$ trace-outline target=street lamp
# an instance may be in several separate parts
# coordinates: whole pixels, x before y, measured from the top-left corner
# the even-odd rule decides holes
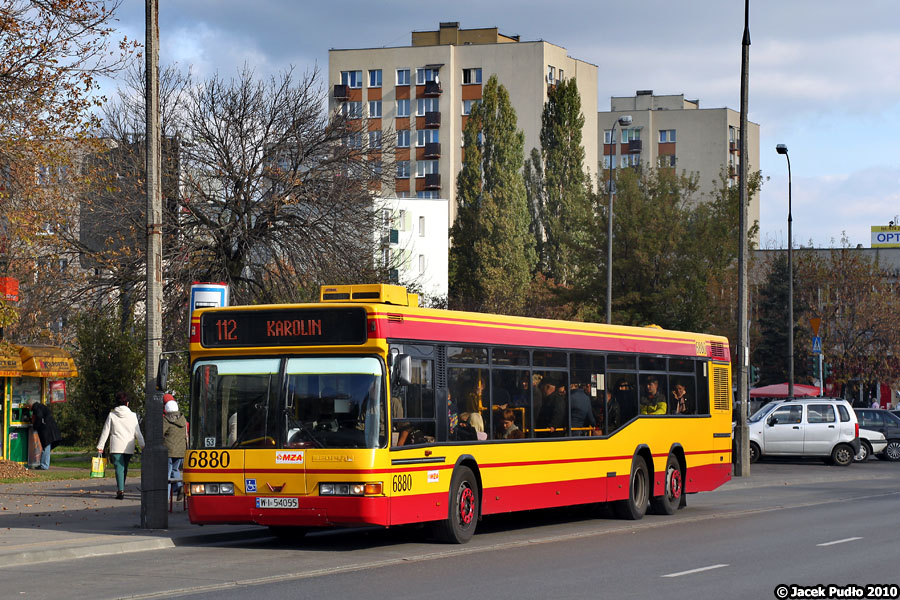
[[[793,332],[793,271],[792,248],[792,225],[791,202],[791,172],[789,155],[787,146],[783,144],[777,144],[776,149],[777,153],[784,155],[787,160],[788,174],[788,239],[787,237],[788,251],[789,289],[788,307],[789,319],[789,327],[788,331],[789,337],[789,369],[788,394],[789,398],[794,398],[794,355]]]
[[[628,126],[632,124],[632,116],[625,115],[620,117],[613,123],[610,135],[611,151],[608,173],[608,237],[607,260],[607,287],[606,310],[607,324],[611,324],[612,275],[612,252],[613,230],[613,169],[615,168],[616,150],[616,145],[615,133],[616,123],[623,127]]]

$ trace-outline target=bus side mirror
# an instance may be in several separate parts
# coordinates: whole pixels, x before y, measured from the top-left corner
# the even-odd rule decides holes
[[[164,392],[167,388],[169,368],[169,360],[166,358],[160,358],[158,365],[158,368],[156,380],[156,390]]]
[[[404,354],[399,354],[395,356],[392,378],[392,384],[406,386],[410,385],[411,369],[411,356]]]

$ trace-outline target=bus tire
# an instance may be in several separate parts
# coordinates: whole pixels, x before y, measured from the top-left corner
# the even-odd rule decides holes
[[[460,544],[468,542],[474,534],[479,514],[479,491],[475,476],[471,469],[465,466],[460,466],[455,470],[450,482],[448,518],[434,523],[433,532],[438,541],[446,543]]]
[[[667,459],[666,464],[665,482],[664,491],[662,495],[650,498],[650,506],[655,514],[668,515],[674,514],[679,508],[683,494],[683,476],[679,461],[674,455],[670,454]]]
[[[629,485],[629,498],[615,502],[614,507],[617,514],[620,518],[628,520],[639,520],[644,516],[647,510],[649,501],[649,479],[647,465],[642,456],[635,456],[632,463]]]

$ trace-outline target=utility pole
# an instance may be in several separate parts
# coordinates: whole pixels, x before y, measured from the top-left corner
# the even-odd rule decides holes
[[[146,150],[146,219],[147,237],[146,260],[146,338],[145,387],[146,395],[144,421],[145,445],[141,473],[141,527],[147,529],[164,529],[168,527],[167,510],[168,458],[162,437],[162,416],[163,412],[162,391],[156,390],[156,372],[161,351],[162,277],[162,209],[161,186],[161,148],[159,114],[158,54],[159,50],[158,0],[145,0],[146,14],[145,62]]]
[[[747,235],[748,181],[748,80],[750,35],[749,30],[749,0],[745,0],[745,15],[742,39],[740,120],[739,242],[738,263],[739,276],[738,281],[739,310],[738,314],[736,386],[738,398],[737,407],[738,411],[734,435],[736,452],[734,476],[746,477],[750,475],[749,456],[749,429],[748,420],[749,398],[748,385],[749,345],[749,332],[748,309],[749,301],[747,267],[748,261]]]

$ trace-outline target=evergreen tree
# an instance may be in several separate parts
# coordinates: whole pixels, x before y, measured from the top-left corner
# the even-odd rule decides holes
[[[584,168],[584,149],[582,145],[582,131],[584,124],[584,117],[581,111],[581,102],[575,79],[567,79],[559,82],[548,91],[548,100],[544,105],[540,138],[544,167],[545,206],[543,212],[543,224],[546,234],[545,250],[547,275],[563,285],[568,283],[576,267],[574,259],[574,252],[589,243],[592,213],[589,195],[589,180]]]
[[[485,85],[482,100],[473,107],[465,127],[463,167],[457,179],[458,213],[451,231],[452,243],[449,270],[449,300],[453,308],[468,308],[508,313],[521,312],[525,304],[527,288],[535,261],[534,240],[529,231],[529,212],[522,170],[524,162],[524,135],[517,127],[516,114],[510,102],[508,92],[493,75]]]
[[[547,272],[547,263],[544,245],[545,235],[545,222],[546,192],[544,179],[543,160],[540,149],[534,147],[531,152],[531,157],[525,161],[524,176],[528,205],[530,213],[530,221],[529,230],[534,238],[537,261],[535,267],[536,271],[540,273]]]

